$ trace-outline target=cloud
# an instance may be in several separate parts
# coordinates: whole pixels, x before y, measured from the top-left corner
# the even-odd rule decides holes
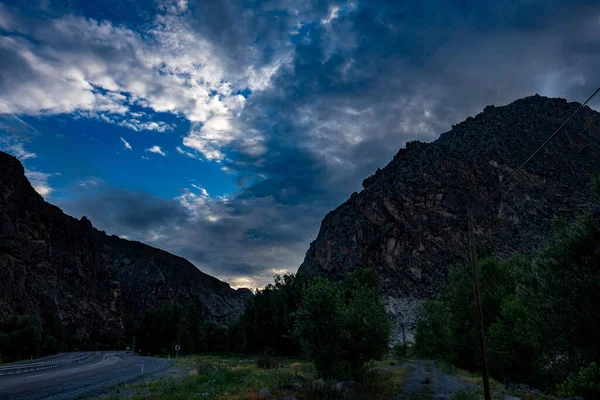
[[[251,63],[242,68],[231,62],[223,52],[192,26],[193,19],[180,12],[188,8],[180,1],[178,6],[164,5],[144,32],[136,32],[123,25],[67,14],[53,19],[5,5],[0,5],[0,21],[4,21],[2,28],[11,34],[0,36],[0,113],[13,113],[35,115],[75,113],[81,117],[98,118],[136,131],[147,130],[161,132],[172,130],[173,126],[161,121],[143,121],[135,117],[134,105],[148,108],[156,112],[165,112],[183,116],[197,126],[188,142],[202,153],[206,147],[206,157],[222,159],[220,150],[242,134],[228,121],[243,107],[244,97],[235,93],[241,90],[260,90],[268,87],[269,78],[277,69],[277,61],[267,65]]]
[[[151,147],[145,150],[145,151],[161,155],[162,156],[166,156],[166,153],[162,150],[160,146],[155,145]]]
[[[54,174],[31,170],[25,168],[25,174],[35,191],[43,197],[46,198],[51,195],[54,190],[48,182],[48,178],[56,174]]]
[[[123,144],[125,149],[130,150],[132,150],[132,148],[130,144],[122,137],[120,137],[120,139]]]
[[[237,180],[239,189],[225,198],[213,198],[196,187],[183,188],[178,198],[164,199],[125,190],[93,197],[85,193],[66,207],[74,213],[88,214],[99,228],[145,241],[185,257],[212,274],[252,285],[267,282],[275,269],[295,270],[317,232],[321,218],[360,188],[363,179],[388,162],[408,140],[431,140],[489,104],[506,104],[517,98],[537,93],[582,101],[594,90],[600,77],[600,5],[590,1],[535,0],[524,2],[470,1],[457,2],[321,1],[301,2],[286,0],[252,3],[221,0],[183,2],[162,1],[138,23],[107,10],[110,20],[67,13],[46,17],[26,16],[17,9],[0,4],[0,30],[14,34],[0,36],[0,112],[39,115],[65,113],[100,119],[135,130],[153,130],[154,134],[174,130],[182,137],[175,151],[189,158],[220,163],[221,169]],[[186,122],[183,131],[154,117],[167,112]],[[153,212],[128,219],[126,214],[133,203]]]
[[[91,188],[96,188],[104,184],[103,180],[99,178],[90,176],[91,177],[87,177],[84,179],[79,181],[77,184],[80,188],[88,189]]]
[[[180,196],[172,199],[165,199],[142,192],[133,192],[116,188],[105,188],[98,194],[91,195],[84,191],[78,196],[61,200],[60,205],[67,213],[79,217],[85,214],[99,228],[111,234],[116,232],[132,240],[138,240],[185,257],[204,271],[225,280],[258,288],[273,278],[273,269],[294,271],[301,262],[306,243],[315,232],[315,228],[318,218],[311,211],[309,206],[288,206],[280,204],[273,198],[240,199],[236,198],[212,198],[204,188],[192,184],[190,189],[185,189]]]
[[[37,157],[36,153],[30,152],[25,150],[22,143],[17,143],[4,146],[0,146],[0,150],[11,154],[15,156],[20,160],[23,161],[28,159]]]

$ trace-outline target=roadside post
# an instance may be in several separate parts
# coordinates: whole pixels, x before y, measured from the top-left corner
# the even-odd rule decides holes
[[[181,346],[178,344],[175,345],[176,357],[176,361],[178,361],[178,354],[180,350]]]
[[[145,374],[144,373],[144,360],[141,360],[141,375]]]

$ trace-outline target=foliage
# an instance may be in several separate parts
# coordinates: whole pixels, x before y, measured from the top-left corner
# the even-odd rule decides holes
[[[381,358],[386,353],[391,329],[391,325],[383,305],[376,292],[376,280],[374,272],[370,270],[359,270],[350,276],[341,286],[322,278],[317,279],[305,288],[302,294],[302,301],[297,313],[293,336],[298,339],[306,356],[313,361],[318,372],[326,378],[335,377],[342,377],[348,372],[355,378],[364,378],[365,367],[370,360]]]
[[[462,388],[458,388],[452,395],[451,400],[478,400],[480,397],[477,393],[469,389]]]
[[[311,363],[299,359],[289,358],[281,358],[277,368],[265,369],[257,367],[252,358],[226,355],[204,355],[202,356],[185,356],[180,358],[179,369],[186,372],[183,377],[162,377],[150,383],[127,384],[122,389],[134,394],[133,399],[153,399],[180,400],[195,398],[225,400],[259,399],[258,393],[261,388],[268,387],[272,394],[271,399],[281,399],[293,396],[300,400],[336,399],[341,400],[382,400],[391,398],[402,390],[402,384],[409,371],[405,369],[396,368],[388,370],[381,364],[374,365],[365,378],[363,386],[351,385],[343,392],[333,391],[329,381],[324,389],[314,389],[312,383],[317,377],[314,367]],[[108,398],[116,400],[122,398],[122,394]]]
[[[568,377],[559,387],[558,393],[562,396],[567,397],[580,396],[586,399],[600,399],[600,368],[594,363],[590,363],[590,364],[571,374]]]
[[[492,375],[501,380],[519,381],[543,388],[552,387],[591,362],[600,362],[600,342],[596,339],[600,334],[600,288],[600,223],[595,215],[585,214],[570,223],[563,220],[555,224],[555,235],[545,248],[532,257],[516,256],[504,262],[488,259],[481,260],[479,267],[480,285],[489,364]],[[426,302],[422,308],[422,320],[417,324],[415,349],[424,356],[444,358],[460,367],[475,370],[480,368],[472,282],[468,265],[459,265],[452,269],[449,283],[442,291],[438,299]]]
[[[56,352],[58,345],[57,341],[53,336],[49,335],[48,335],[45,340],[44,349],[45,349],[47,354],[53,354]]]
[[[364,376],[364,368],[370,360],[379,359],[387,353],[392,326],[383,304],[377,293],[377,276],[373,270],[367,269],[361,269],[350,275],[343,283],[345,302],[344,328],[347,333],[343,336],[344,358],[354,378]]]
[[[201,321],[202,306],[199,301],[194,301],[187,310],[177,305],[167,305],[157,308],[150,309],[145,312],[141,325],[136,334],[137,342],[137,347],[144,354],[160,354],[175,353],[174,346],[179,343],[182,354],[191,354],[195,352],[217,352],[226,350],[227,342],[223,340],[227,335],[227,329],[211,320]]]
[[[82,346],[82,338],[77,335],[73,335],[69,337],[68,342],[69,349],[72,351],[80,350]]]
[[[348,341],[346,329],[344,329],[345,309],[341,290],[338,286],[323,278],[319,278],[302,292],[302,302],[295,314],[296,320],[293,333],[294,337],[298,339],[306,356],[315,363],[316,370],[326,378],[338,376],[342,371],[342,342]]]
[[[5,361],[9,359],[24,359],[38,356],[42,350],[42,335],[41,322],[39,318],[35,316],[21,315],[13,315],[0,323],[0,353]]]
[[[231,350],[241,350],[255,354],[267,353],[284,356],[299,355],[300,351],[299,343],[291,337],[296,317],[294,313],[298,308],[303,289],[312,278],[306,275],[298,274],[275,275],[273,284],[269,284],[262,290],[258,290],[255,295],[248,300],[245,310],[239,321],[230,326],[230,331],[234,331],[238,344],[233,343]]]

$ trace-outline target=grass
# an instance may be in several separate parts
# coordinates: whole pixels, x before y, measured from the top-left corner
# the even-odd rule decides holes
[[[192,356],[181,357],[176,367],[183,371],[182,377],[163,377],[152,382],[121,386],[109,400],[127,398],[134,400],[145,400],[162,399],[169,400],[198,399],[229,400],[253,400],[259,398],[258,393],[261,388],[266,387],[270,388],[271,396],[267,399],[281,399],[287,396],[294,396],[298,399],[369,399],[378,400],[389,399],[401,391],[404,378],[410,372],[406,369],[390,367],[384,362],[373,363],[362,384],[354,392],[340,393],[330,389],[335,381],[327,382],[326,390],[312,390],[312,383],[316,378],[316,373],[312,364],[305,361],[294,359],[279,359],[276,368],[264,369],[258,367],[254,358],[241,358],[230,355]]]
[[[461,400],[480,399],[483,395],[483,380],[481,374],[479,374],[465,370],[460,369],[444,360],[436,360],[436,363],[441,370],[448,374],[456,376],[466,381],[471,383],[475,386],[475,390],[468,390],[462,389],[456,392],[456,400]],[[500,382],[490,377],[490,389],[492,398],[500,400],[504,398],[504,393],[527,400],[557,400],[557,398],[548,394],[526,393],[511,391],[506,392],[504,385]]]

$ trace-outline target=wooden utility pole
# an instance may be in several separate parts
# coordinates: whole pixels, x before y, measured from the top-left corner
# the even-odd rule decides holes
[[[478,325],[481,359],[483,370],[483,378],[484,400],[491,400],[490,394],[489,381],[486,350],[485,345],[485,335],[483,322],[481,301],[479,289],[478,274],[478,262],[477,255],[474,244],[473,223],[473,215],[471,212],[471,207],[469,206],[467,211],[468,221],[470,256],[475,301],[476,309],[476,316]]]

